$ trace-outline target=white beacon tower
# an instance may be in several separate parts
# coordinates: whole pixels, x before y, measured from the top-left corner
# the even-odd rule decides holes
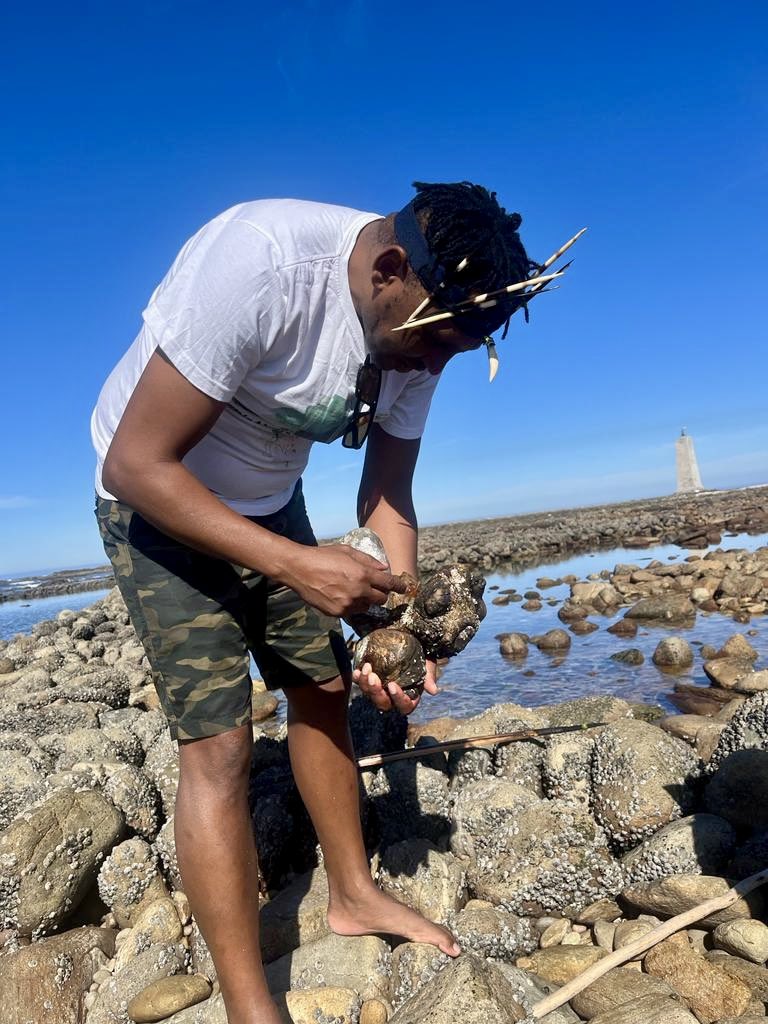
[[[695,492],[703,489],[701,478],[692,439],[683,428],[676,442],[677,493]]]

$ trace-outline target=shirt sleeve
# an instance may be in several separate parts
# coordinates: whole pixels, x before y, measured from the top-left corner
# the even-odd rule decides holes
[[[178,370],[197,388],[214,399],[228,402],[238,389],[248,371],[259,362],[263,354],[261,319],[280,298],[271,243],[260,232],[242,221],[232,220],[223,222],[212,221],[186,243],[170,270],[152,296],[142,316],[160,348]]]
[[[433,395],[440,375],[434,375],[424,371],[414,375],[407,382],[387,412],[381,416],[377,413],[375,420],[385,432],[397,438],[408,440],[421,438],[424,430]]]

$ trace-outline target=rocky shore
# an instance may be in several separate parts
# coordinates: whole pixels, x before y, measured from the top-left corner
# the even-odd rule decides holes
[[[730,884],[768,866],[768,674],[759,651],[768,597],[768,550],[712,553],[669,564],[622,565],[571,583],[556,635],[507,634],[498,640],[507,657],[523,657],[528,644],[568,646],[575,631],[600,627],[601,615],[626,609],[611,630],[625,635],[665,623],[654,659],[672,673],[701,656],[712,686],[694,688],[687,714],[659,718],[656,709],[599,694],[599,679],[588,680],[592,696],[536,708],[502,703],[466,720],[444,718],[417,727],[396,714],[381,715],[362,697],[351,701],[352,730],[358,756],[420,747],[420,757],[361,772],[361,797],[372,872],[381,888],[456,931],[464,952],[452,961],[433,947],[376,936],[344,937],[329,933],[325,917],[327,884],[311,827],[290,774],[284,727],[271,718],[276,700],[254,682],[253,818],[263,880],[262,936],[269,983],[288,1023],[306,1024],[480,1024],[534,1020],[534,1007],[550,992],[670,917],[725,892]],[[152,687],[146,662],[118,593],[77,614],[67,611],[0,646],[0,750],[5,782],[0,803],[0,998],[3,1024],[226,1023],[213,965],[189,908],[178,870],[172,833],[178,759]],[[752,1024],[765,1019],[768,996],[768,931],[765,893],[759,890],[617,966],[542,1019],[549,1024],[583,1020],[598,1024]],[[694,621],[701,610],[733,619],[733,635],[720,649],[696,651],[673,628]],[[440,740],[573,725],[571,733],[446,753],[433,749]],[[744,529],[754,514],[731,509],[728,529]],[[496,599],[537,601],[509,591]]]

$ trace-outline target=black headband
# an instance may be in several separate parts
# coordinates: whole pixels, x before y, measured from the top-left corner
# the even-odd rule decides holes
[[[411,268],[426,291],[431,294],[440,307],[452,311],[470,298],[466,286],[450,279],[456,272],[456,267],[448,268],[431,249],[418,221],[413,200],[395,214],[394,227],[396,239],[405,251]],[[481,338],[496,330],[506,322],[511,314],[507,303],[501,303],[486,311],[475,307],[471,310],[458,310],[457,326],[469,336]]]

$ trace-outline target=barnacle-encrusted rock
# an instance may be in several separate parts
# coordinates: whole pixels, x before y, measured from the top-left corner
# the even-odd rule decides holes
[[[404,839],[423,837],[443,847],[450,828],[450,802],[447,778],[442,772],[415,761],[401,761],[390,764],[374,773],[365,773],[364,782],[370,803],[371,827],[376,829],[383,848]]]
[[[420,1024],[487,1024],[488,1020],[500,1024],[511,1024],[525,1019],[527,1013],[514,997],[514,990],[498,967],[472,954],[467,954],[451,962],[440,971],[413,996],[401,1005],[390,1020],[390,1024],[411,1024],[417,1020]]]
[[[735,751],[753,749],[768,750],[768,693],[759,693],[745,701],[727,724],[721,734],[716,748],[708,762],[706,768],[707,774],[714,774],[726,758]]]
[[[372,935],[350,937],[330,934],[306,944],[266,966],[265,971],[270,991],[275,993],[296,989],[304,990],[324,985],[353,989],[359,993],[362,999],[379,998],[390,1001],[390,949],[382,939]]]
[[[88,927],[71,930],[39,941],[3,956],[0,974],[0,1006],[5,1024],[70,1024],[81,1021],[83,999],[91,984],[95,971],[102,967],[114,952],[116,932],[103,928]]]
[[[396,1009],[414,995],[450,962],[450,958],[432,944],[413,942],[403,942],[393,950],[391,962],[392,992],[392,1005]]]
[[[259,916],[262,960],[267,964],[304,943],[319,938],[328,933],[327,912],[329,895],[327,875],[322,864],[296,877],[261,908]]]
[[[118,844],[105,860],[99,872],[98,881],[99,895],[112,912],[121,928],[130,926],[135,918],[145,906],[157,899],[167,897],[168,893],[157,866],[157,858],[148,844],[140,838],[133,838]]]
[[[378,675],[384,686],[391,682],[397,683],[404,691],[412,690],[419,692],[422,688],[426,672],[426,666],[423,649],[419,643],[411,634],[395,628],[376,629],[364,637],[356,644],[354,666],[359,669],[366,663],[370,663],[373,671]]]
[[[38,936],[52,930],[72,913],[95,879],[96,870],[106,851],[110,849],[121,835],[124,827],[123,816],[110,801],[97,792],[76,793],[62,788],[38,806],[17,818],[0,836],[0,927],[17,929],[22,935]]]
[[[453,854],[440,852],[429,840],[414,838],[387,846],[381,857],[376,879],[381,889],[430,920],[446,922],[451,914],[460,909],[466,901],[465,873],[462,864]]]
[[[18,751],[0,748],[0,776],[3,780],[3,785],[0,791],[0,830],[4,829],[18,813],[28,808],[45,793],[45,778],[31,758]]]
[[[176,906],[171,898],[162,897],[142,906],[144,908],[135,916],[132,926],[121,942],[115,958],[114,970],[119,971],[152,945],[162,943],[174,943],[182,940],[182,927]]]
[[[736,846],[736,836],[734,830],[724,819],[713,814],[699,813],[669,823],[624,856],[621,861],[627,883],[650,881],[682,873],[716,875],[724,869]]]
[[[403,715],[382,714],[361,692],[353,692],[348,711],[350,730],[356,755],[361,756],[398,751],[404,748],[408,731],[408,719]],[[283,741],[281,745],[281,751],[287,767],[287,742]]]
[[[131,1000],[155,981],[182,973],[187,966],[188,952],[182,944],[161,944],[152,946],[141,953],[120,971],[104,982],[100,988],[95,1002],[88,1014],[88,1024],[130,1024],[128,1005]]]
[[[147,750],[143,767],[144,771],[154,784],[160,794],[164,816],[169,817],[173,814],[179,777],[179,767],[177,746],[171,738],[170,734],[166,728],[157,735],[156,739]]]
[[[103,791],[123,813],[128,826],[145,838],[154,839],[160,826],[159,806],[160,802],[155,786],[143,771],[131,764],[105,764],[106,776]]]
[[[530,920],[500,909],[485,901],[472,899],[458,913],[451,915],[448,922],[463,951],[468,951],[497,960],[513,962],[517,957],[532,952],[537,946],[538,936]]]
[[[768,829],[768,750],[756,749],[735,750],[723,759],[707,784],[704,796],[707,810],[719,815],[736,827],[747,829]]]
[[[40,746],[55,758],[57,770],[72,768],[77,762],[116,762],[120,760],[118,748],[100,729],[76,729],[67,733],[54,733],[40,737]]]
[[[612,723],[601,730],[595,741],[592,765],[592,790],[594,815],[617,849],[627,849],[651,835],[662,826],[692,810],[694,797],[692,785],[698,775],[699,761],[687,745],[666,734],[657,727],[641,721],[628,720]]]
[[[319,987],[276,994],[274,998],[283,1019],[294,1024],[345,1024],[362,1024],[361,1009],[362,1001],[359,995],[354,989],[336,986],[323,985]],[[384,1022],[386,1020],[386,1009],[379,1000],[373,1000],[385,1010]]]
[[[98,725],[98,712],[101,705],[62,701],[37,707],[29,702],[7,702],[0,710],[0,732],[21,732],[31,737],[39,737],[56,733],[65,734],[77,729],[95,729]]]
[[[156,836],[153,847],[159,858],[163,874],[171,888],[175,891],[183,888],[179,869],[175,843],[174,824],[174,818],[172,814],[162,826]]]

